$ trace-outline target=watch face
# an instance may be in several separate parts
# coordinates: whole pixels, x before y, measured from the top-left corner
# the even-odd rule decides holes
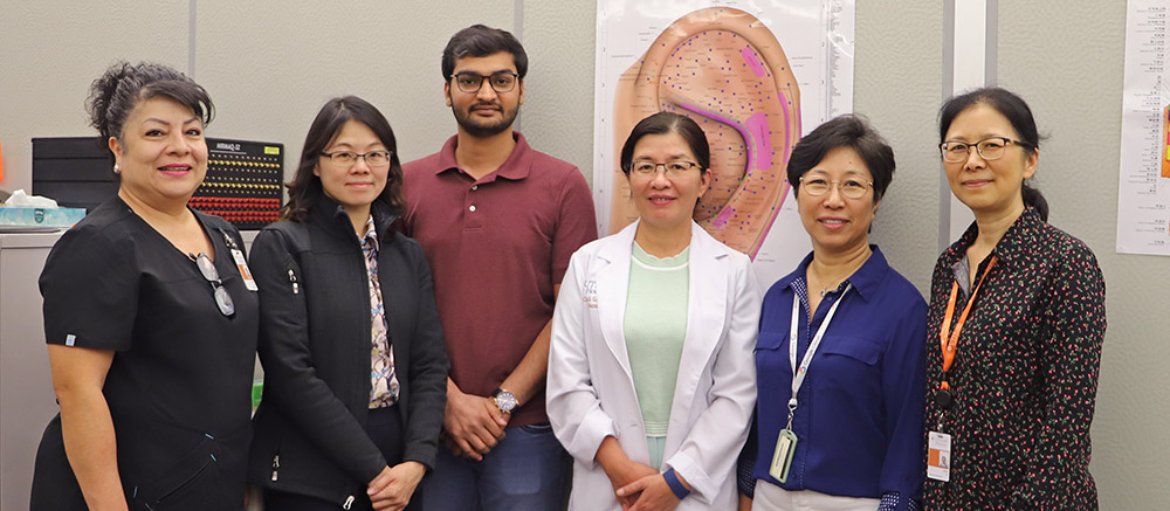
[[[506,391],[502,391],[496,395],[495,399],[497,405],[502,412],[509,413],[516,407],[517,401],[514,395],[510,392]]]

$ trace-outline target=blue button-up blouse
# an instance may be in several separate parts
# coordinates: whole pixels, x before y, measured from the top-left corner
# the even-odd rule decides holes
[[[808,254],[795,271],[776,282],[764,296],[756,354],[758,388],[757,421],[758,447],[753,476],[791,491],[810,490],[832,495],[870,498],[897,495],[897,509],[907,509],[919,496],[925,469],[922,455],[926,304],[917,289],[889,265],[880,250],[872,245],[873,255],[835,291],[825,294],[811,322],[799,320],[797,347],[798,365],[833,302],[843,299],[808,370],[800,391],[792,429],[799,438],[787,482],[782,485],[768,474],[778,435],[787,422],[787,404],[791,396],[792,370],[789,360],[789,334],[793,300],[800,300],[803,318],[807,318],[809,305],[805,283],[806,270],[813,257]],[[842,299],[842,292],[849,283],[853,287]]]

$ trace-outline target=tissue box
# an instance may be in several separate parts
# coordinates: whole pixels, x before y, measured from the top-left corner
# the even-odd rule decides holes
[[[0,230],[11,230],[27,228],[68,228],[85,217],[85,209],[79,208],[46,208],[11,206],[0,207]]]

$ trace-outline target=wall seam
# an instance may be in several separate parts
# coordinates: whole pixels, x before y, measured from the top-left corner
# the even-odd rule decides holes
[[[955,27],[955,0],[946,0],[944,3],[943,18],[944,23],[942,35],[943,39],[942,88],[944,102],[954,95]],[[950,222],[951,197],[949,185],[943,172],[936,172],[938,179],[939,206],[938,211],[938,249],[940,253],[950,245]]]
[[[514,5],[513,34],[523,45],[524,39],[523,35],[524,19],[524,4],[525,0],[514,0]],[[521,131],[523,113],[522,110],[518,112],[513,124],[513,130]]]
[[[187,56],[188,60],[187,65],[187,74],[192,80],[196,80],[196,41],[197,37],[196,33],[197,15],[197,0],[189,0],[188,19],[188,47]]]
[[[986,17],[985,78],[984,83],[989,86],[998,84],[997,68],[998,52],[998,0],[987,0],[987,6]]]

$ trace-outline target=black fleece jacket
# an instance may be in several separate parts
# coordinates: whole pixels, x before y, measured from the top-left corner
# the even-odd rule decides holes
[[[249,263],[260,288],[260,329],[259,354],[265,373],[263,398],[253,422],[254,433],[249,462],[249,480],[261,487],[325,499],[342,504],[360,492],[388,464],[365,431],[370,391],[370,358],[371,342],[368,279],[360,243],[342,207],[326,197],[319,197],[306,222],[281,221],[267,226],[254,240]],[[390,228],[397,216],[376,201],[372,212],[379,237],[378,267],[388,329],[400,385],[398,405],[404,425],[404,461],[416,461],[433,468],[446,400],[446,382],[449,366],[434,300],[431,274],[419,243]]]

